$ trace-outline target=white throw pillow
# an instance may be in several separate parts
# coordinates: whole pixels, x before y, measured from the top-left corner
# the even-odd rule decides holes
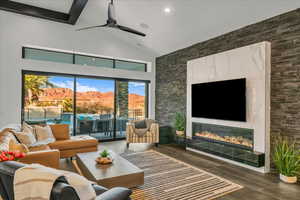
[[[54,142],[55,140],[55,139],[53,135],[51,127],[48,125],[44,126],[46,127],[39,126],[35,126],[35,132],[37,139],[37,141],[48,141],[50,140]]]
[[[31,126],[25,122],[23,122],[22,129],[23,132],[31,132],[34,136],[35,134],[35,132],[34,127]]]
[[[13,131],[14,135],[18,138],[19,141],[27,146],[31,146],[32,144],[36,143],[36,139],[33,133],[31,132],[17,132]]]

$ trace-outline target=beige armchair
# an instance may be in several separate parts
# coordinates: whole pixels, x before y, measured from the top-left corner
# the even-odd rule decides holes
[[[129,147],[129,144],[132,143],[153,143],[157,146],[158,146],[159,140],[159,124],[155,122],[156,121],[150,119],[146,119],[145,121],[146,123],[146,127],[144,128],[136,128],[136,122],[138,121],[132,121],[127,123],[126,130],[126,135],[127,147]]]

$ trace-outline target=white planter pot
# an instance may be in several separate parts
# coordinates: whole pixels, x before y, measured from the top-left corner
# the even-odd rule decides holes
[[[184,131],[180,131],[176,130],[176,135],[181,136],[185,135],[184,134]]]
[[[286,183],[296,183],[297,181],[297,177],[296,176],[294,177],[290,177],[280,174],[280,180]]]

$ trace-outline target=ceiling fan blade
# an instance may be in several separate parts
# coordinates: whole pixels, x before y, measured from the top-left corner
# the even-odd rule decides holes
[[[119,25],[116,25],[116,28],[120,29],[120,30],[135,34],[141,36],[145,37],[147,35],[143,33],[128,27],[123,26]]]
[[[81,28],[76,30],[77,31],[79,31],[91,29],[95,28],[104,27],[108,26],[108,24],[103,24],[105,25],[100,25],[88,27]]]

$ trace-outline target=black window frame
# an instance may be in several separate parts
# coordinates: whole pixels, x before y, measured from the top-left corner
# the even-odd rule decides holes
[[[116,66],[116,62],[118,61],[128,63],[143,64],[144,66],[144,72],[147,72],[147,65],[148,64],[134,61],[129,61],[117,59],[114,59],[115,64],[114,68],[119,69],[121,68],[117,68]],[[127,70],[129,71],[136,71],[134,70]],[[127,69],[120,69],[122,70],[126,70]],[[137,72],[141,72],[143,71],[139,71]]]
[[[127,70],[128,71],[143,72],[148,72],[148,64],[143,62],[132,61],[126,60],[109,58],[105,57],[97,56],[88,54],[80,53],[71,53],[67,51],[65,51],[46,49],[41,48],[29,47],[24,46],[23,48],[22,46],[22,59],[28,59],[25,57],[25,53],[26,49],[30,49],[44,51],[56,53],[60,53],[72,55],[73,57],[73,63],[69,63],[69,64],[73,64],[76,65],[75,60],[76,55],[80,56],[84,56],[92,58],[97,58],[107,60],[112,60],[113,62],[113,68],[109,68],[112,69],[119,69],[117,68],[116,67],[116,61],[120,61],[130,63],[134,63],[143,64],[144,66],[144,71]],[[87,65],[87,66],[98,67],[98,66]],[[122,70],[126,70],[126,69],[120,69]],[[51,62],[55,62],[53,61],[48,61]],[[63,63],[66,64],[68,64],[67,63]],[[56,62],[59,63],[61,62]],[[80,65],[79,63],[78,65]],[[82,66],[84,66],[83,64]],[[103,68],[105,68],[104,66]]]
[[[100,59],[111,61],[112,61],[112,67],[102,67],[105,68],[114,69],[115,67],[115,60],[111,58],[106,58],[89,55],[83,54],[73,54],[73,64],[78,65],[87,66],[98,67],[100,66],[92,65],[84,65],[76,63],[76,56],[83,56],[91,58]],[[102,68],[101,66],[100,68]]]
[[[99,76],[85,75],[73,74],[65,73],[47,72],[43,71],[25,70],[21,70],[22,81],[21,92],[21,123],[25,122],[24,118],[25,98],[25,76],[28,75],[52,76],[61,76],[70,77],[74,78],[74,82],[73,109],[73,116],[74,114],[73,121],[73,130],[72,135],[76,135],[76,117],[77,113],[76,108],[76,87],[77,83],[76,82],[77,78],[86,78],[97,79],[112,80],[114,81],[115,89],[116,91],[116,81],[138,82],[146,83],[145,84],[145,118],[149,118],[149,102],[150,95],[149,86],[152,82],[150,80],[130,79],[115,77],[107,77]],[[123,140],[127,138],[117,138],[116,135],[116,127],[114,127],[114,128],[113,139],[100,140],[103,141],[110,141]],[[114,107],[114,126],[116,125],[116,106],[115,104]],[[116,98],[116,93],[115,91],[114,98],[115,100]],[[114,101],[115,103],[116,104],[116,101]]]

